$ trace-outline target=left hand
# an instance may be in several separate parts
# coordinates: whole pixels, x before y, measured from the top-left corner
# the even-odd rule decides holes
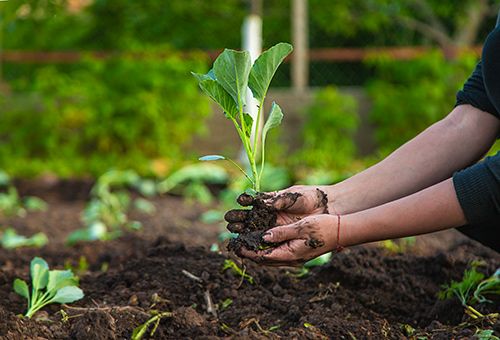
[[[338,216],[326,214],[307,216],[299,221],[292,224],[280,226],[269,230],[264,236],[264,241],[283,244],[276,247],[264,250],[252,251],[245,248],[241,249],[240,256],[247,258],[257,263],[270,266],[299,266],[308,261],[318,256],[336,249],[338,245],[337,240]]]

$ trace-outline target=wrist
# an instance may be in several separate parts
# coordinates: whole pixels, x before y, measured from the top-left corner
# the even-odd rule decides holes
[[[342,215],[350,213],[354,210],[348,206],[349,204],[345,194],[341,187],[340,183],[332,185],[322,188],[327,195],[328,201],[328,209],[330,214],[334,215],[338,214]]]

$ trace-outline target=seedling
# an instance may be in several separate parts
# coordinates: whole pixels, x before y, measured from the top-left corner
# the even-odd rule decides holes
[[[241,269],[234,261],[230,259],[226,259],[223,266],[222,270],[223,272],[229,269],[230,270],[235,274],[241,277],[242,281],[244,278],[248,282],[253,285],[254,281],[253,277],[246,273],[246,269]]]
[[[164,312],[152,311],[150,312],[154,315],[152,317],[143,324],[139,326],[134,329],[131,338],[133,340],[141,340],[142,338],[146,333],[148,329],[151,324],[154,324],[152,329],[150,333],[150,337],[152,337],[156,331],[162,318],[169,318],[173,316],[174,315],[170,312]]]
[[[204,161],[227,160],[237,167],[247,178],[251,183],[253,191],[259,192],[261,180],[265,162],[265,145],[267,133],[272,129],[280,125],[283,117],[282,111],[278,104],[273,102],[268,118],[261,130],[260,122],[263,113],[264,102],[272,79],[279,65],[292,50],[292,45],[285,43],[280,43],[265,51],[252,66],[249,51],[238,51],[227,49],[222,52],[215,61],[212,69],[206,75],[192,73],[198,79],[200,88],[206,94],[220,106],[224,112],[226,118],[232,121],[244,147],[250,168],[251,174],[247,173],[243,168],[231,159],[221,155],[210,155],[201,157],[200,160]],[[252,92],[253,97],[258,101],[256,121],[247,113],[250,103],[246,103],[246,95],[249,87]],[[257,157],[259,144],[260,146],[260,169],[257,168]]]
[[[7,228],[2,234],[0,241],[3,248],[10,249],[21,247],[42,247],[48,243],[48,239],[46,235],[41,232],[37,233],[30,237],[23,236],[18,234],[13,228]]]
[[[8,174],[0,170],[0,188],[4,189],[0,194],[0,215],[24,217],[28,211],[45,211],[47,208],[47,203],[41,199],[36,197],[30,196],[23,198],[20,197]]]
[[[32,284],[31,295],[29,290],[28,285],[25,281],[18,278],[14,281],[13,287],[16,293],[27,299],[28,303],[28,308],[25,316],[30,318],[39,310],[45,306],[52,303],[70,303],[81,299],[84,295],[82,290],[78,286],[77,280],[70,270],[50,270],[46,261],[36,256],[31,262],[30,269]]]
[[[131,221],[128,219],[127,212],[131,206],[145,213],[152,214],[155,208],[150,202],[143,198],[138,198],[132,201],[129,193],[126,188],[131,187],[137,190],[145,196],[149,196],[156,193],[156,188],[154,183],[150,181],[141,179],[134,171],[119,171],[113,170],[102,175],[97,181],[91,191],[92,198],[83,211],[81,218],[85,228],[74,231],[68,238],[68,243],[72,244],[80,241],[109,240],[121,236],[123,229],[136,230],[141,229],[141,223],[137,221]]]
[[[474,264],[471,269],[465,271],[462,281],[457,282],[453,281],[448,285],[443,286],[444,290],[439,292],[438,297],[441,299],[448,299],[455,295],[458,298],[465,309],[466,314],[475,319],[484,317],[485,316],[471,306],[472,304],[490,302],[490,300],[486,299],[485,295],[500,295],[500,269],[495,272],[491,277],[484,279],[484,274],[476,271],[476,267]]]

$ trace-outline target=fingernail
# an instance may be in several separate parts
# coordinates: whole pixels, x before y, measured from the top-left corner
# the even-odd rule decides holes
[[[262,237],[264,241],[270,242],[272,239],[272,232],[268,232],[264,233],[263,237]]]

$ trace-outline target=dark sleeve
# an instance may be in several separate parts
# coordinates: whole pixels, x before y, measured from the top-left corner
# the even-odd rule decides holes
[[[456,106],[467,104],[471,105],[479,110],[487,112],[492,114],[500,118],[500,114],[490,100],[487,94],[483,78],[482,62],[479,62],[476,67],[473,73],[465,83],[462,90],[458,91],[456,98]]]
[[[484,160],[470,167],[455,173],[453,177],[453,181],[457,197],[467,220],[470,226],[480,226],[486,224],[495,224],[500,227],[500,152],[492,157],[488,157]]]

